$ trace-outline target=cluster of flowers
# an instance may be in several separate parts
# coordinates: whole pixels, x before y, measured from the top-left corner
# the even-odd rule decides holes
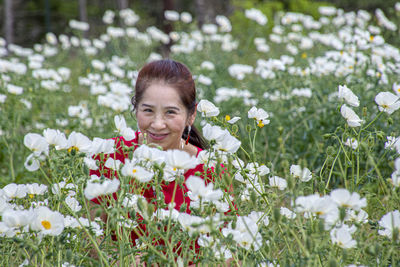
[[[340,110],[342,116],[346,119],[347,123],[350,127],[357,127],[361,126],[364,122],[351,108],[346,105],[347,104],[354,107],[358,107],[360,105],[358,97],[345,85],[343,86],[339,85],[338,98],[343,100],[347,103],[342,105]],[[379,111],[385,112],[389,114],[389,115],[400,108],[400,96],[389,92],[381,92],[376,95],[375,100],[376,104],[378,105]]]
[[[61,234],[65,228],[79,228],[86,227],[90,230],[97,236],[103,235],[103,230],[98,222],[89,220],[83,217],[78,218],[68,215],[63,215],[60,211],[52,210],[48,207],[50,201],[48,196],[55,195],[63,198],[64,204],[70,211],[75,212],[79,211],[82,207],[75,197],[78,189],[75,184],[63,182],[51,185],[51,192],[48,192],[48,186],[36,183],[30,184],[18,184],[11,183],[0,189],[0,214],[1,218],[0,225],[0,237],[13,237],[17,235],[22,235],[31,238],[37,237],[41,239],[46,235],[57,236]],[[29,203],[28,209],[19,203]]]

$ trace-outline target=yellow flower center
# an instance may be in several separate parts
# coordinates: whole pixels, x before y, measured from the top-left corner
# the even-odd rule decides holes
[[[175,167],[174,166],[173,171],[177,171],[177,168]]]
[[[138,171],[135,169],[133,169],[132,172],[134,174]]]
[[[400,86],[397,90],[397,92],[399,92],[400,94]]]
[[[386,109],[386,108],[390,107],[388,106],[389,105],[383,104],[381,106]]]
[[[303,59],[307,58],[307,53],[303,52],[301,55],[301,56]]]
[[[73,151],[71,150],[75,150],[75,152],[78,152],[79,150],[79,148],[75,146],[73,146],[69,148],[68,151],[70,153]]]
[[[257,125],[257,126],[261,128],[265,126],[263,122],[261,121],[263,120],[260,120]]]
[[[342,49],[340,52],[340,55],[344,55],[342,54],[344,53]]]
[[[227,121],[231,120],[231,118],[228,114],[227,116],[226,114],[225,119]]]
[[[31,199],[34,198],[34,194],[29,194],[29,196]]]
[[[372,34],[370,37],[370,41],[373,41],[374,40],[374,36]]]
[[[42,226],[47,230],[51,229],[51,223],[49,221],[45,220],[41,221]]]

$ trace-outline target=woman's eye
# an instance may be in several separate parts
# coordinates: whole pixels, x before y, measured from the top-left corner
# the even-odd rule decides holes
[[[168,110],[167,113],[168,114],[176,114],[176,111],[172,110]]]
[[[145,109],[142,111],[147,112],[152,112],[152,110],[150,109]]]

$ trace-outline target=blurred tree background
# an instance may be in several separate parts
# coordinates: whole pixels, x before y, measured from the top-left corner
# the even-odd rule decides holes
[[[342,8],[346,11],[362,9],[372,12],[378,7],[385,11],[394,6],[396,0],[328,0],[322,1],[300,0],[282,0],[278,1],[262,0],[0,0],[0,36],[4,37],[8,43],[13,43],[24,46],[29,46],[42,41],[47,32],[52,32],[56,34],[64,33],[69,20],[74,19],[89,22],[91,27],[87,35],[95,35],[105,26],[102,22],[102,16],[107,9],[116,10],[131,8],[142,18],[137,26],[140,30],[152,24],[167,32],[173,29],[163,18],[163,10],[188,11],[193,15],[199,25],[213,21],[217,13],[229,16],[245,8],[254,7],[259,8],[268,15],[272,15],[276,11],[282,10],[306,13],[315,15],[318,6],[327,4]]]

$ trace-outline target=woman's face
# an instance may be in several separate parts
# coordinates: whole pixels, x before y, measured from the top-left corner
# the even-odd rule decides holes
[[[179,94],[175,89],[161,82],[153,82],[144,92],[141,101],[138,103],[136,113],[138,123],[141,133],[146,134],[148,143],[153,143],[161,146],[164,150],[180,148],[182,134],[186,126],[193,124],[195,117],[195,113],[189,116],[188,111],[181,101]]]

